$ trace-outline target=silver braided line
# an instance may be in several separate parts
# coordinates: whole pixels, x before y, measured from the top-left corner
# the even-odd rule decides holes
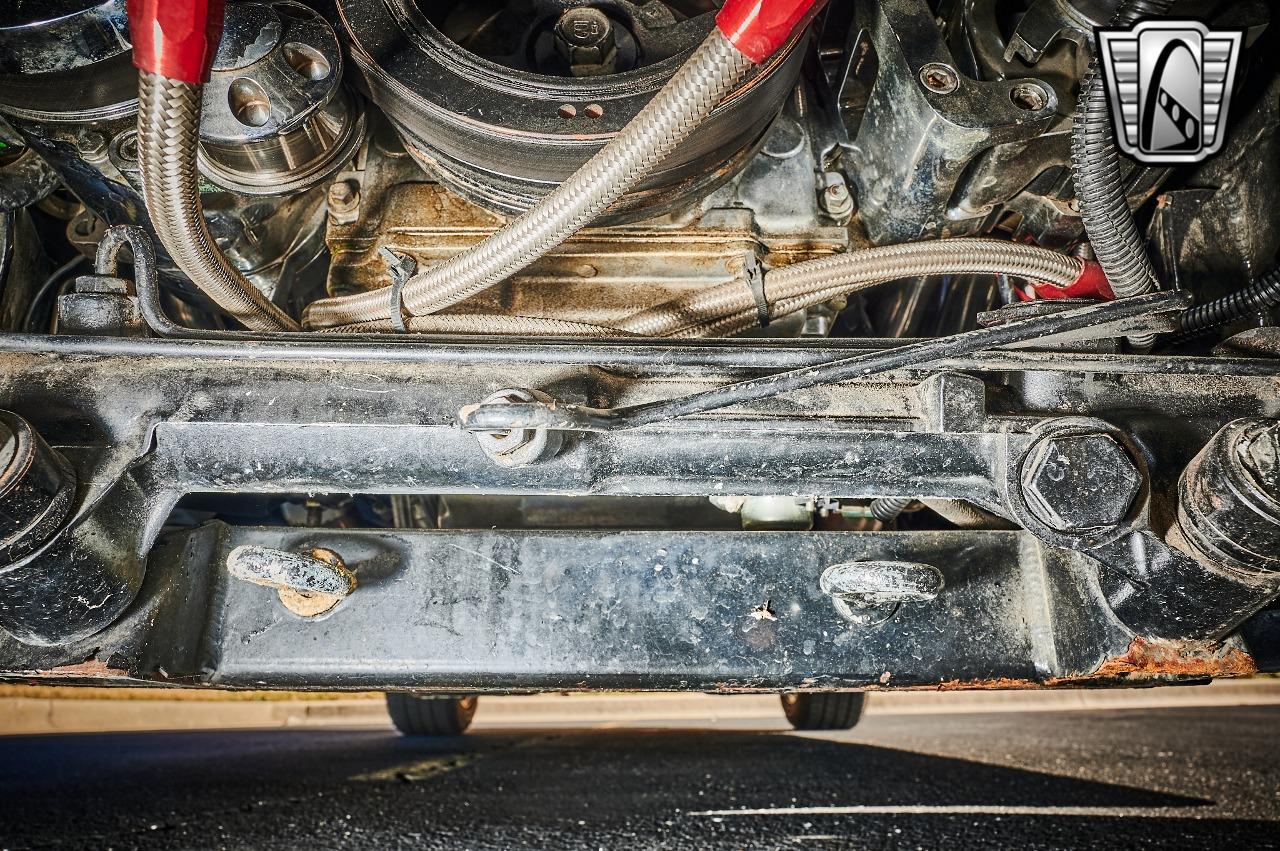
[[[611,141],[574,174],[531,209],[468,250],[419,272],[404,286],[403,305],[412,314],[431,314],[460,302],[509,277],[581,229],[641,180],[684,140],[741,81],[753,64],[715,29],[648,105]],[[380,321],[384,330],[392,330],[388,320],[389,290],[383,289],[317,301],[307,308],[305,322],[310,328]]]
[[[296,331],[300,328],[227,261],[213,241],[203,216],[197,177],[196,158],[202,87],[139,71],[138,148],[145,202],[157,236],[180,270],[219,307],[251,331]]]
[[[1080,259],[1051,250],[999,240],[961,238],[886,246],[821,258],[771,270],[765,275],[765,291],[773,318],[779,317],[827,300],[886,282],[911,277],[944,274],[1001,274],[1065,286],[1077,279],[1085,267]],[[617,324],[621,330],[648,336],[720,336],[755,326],[756,307],[753,294],[740,282],[730,282],[641,311]]]
[[[892,246],[833,256],[773,270],[765,276],[771,316],[780,317],[829,300],[893,280],[927,274],[1001,273],[1064,285],[1076,280],[1084,266],[1080,259],[1046,249],[991,239],[957,239]],[[615,328],[565,320],[505,315],[443,314],[411,317],[407,328],[416,333],[505,334],[528,336],[622,337],[635,336],[690,338],[726,336],[754,327],[759,320],[754,298],[743,284],[733,281],[635,314]],[[381,330],[383,319],[325,329],[333,332],[360,333]]]
[[[407,330],[413,333],[434,334],[498,334],[525,337],[550,336],[606,338],[634,336],[613,328],[589,323],[518,315],[494,314],[458,314],[448,313],[412,317],[407,320]],[[323,329],[322,333],[368,333],[382,330],[381,321],[360,323]]]

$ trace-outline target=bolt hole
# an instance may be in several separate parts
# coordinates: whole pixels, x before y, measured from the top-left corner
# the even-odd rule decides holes
[[[296,42],[290,42],[283,46],[282,51],[285,59],[292,68],[300,75],[312,81],[320,81],[325,79],[331,74],[331,67],[326,58],[317,50],[307,45]]]
[[[1010,91],[1010,98],[1014,105],[1026,111],[1041,111],[1049,104],[1049,96],[1047,91],[1040,85],[1036,83],[1028,83],[1024,82],[1014,86]]]
[[[596,119],[602,118],[604,114],[604,110],[602,106],[598,104],[589,104],[584,108],[583,113],[587,118]]]
[[[959,86],[959,76],[957,71],[949,65],[942,63],[929,63],[922,67],[919,77],[922,84],[929,90],[937,94],[949,94],[957,90]]]
[[[577,114],[577,110],[572,104],[562,104],[557,111],[559,116],[566,119],[574,118]]]
[[[271,105],[267,94],[257,82],[247,78],[238,78],[231,83],[228,92],[228,103],[235,118],[242,124],[253,127],[261,127],[269,121]]]

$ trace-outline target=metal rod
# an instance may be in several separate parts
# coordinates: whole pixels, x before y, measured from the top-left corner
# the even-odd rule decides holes
[[[464,430],[481,432],[536,428],[599,432],[626,429],[764,399],[814,387],[932,363],[992,348],[1052,340],[1057,337],[1086,335],[1095,338],[1131,333],[1136,329],[1169,330],[1190,301],[1183,293],[1161,292],[1096,304],[915,343],[764,376],[673,399],[613,409],[560,404],[514,403],[470,406],[459,412],[459,424]]]

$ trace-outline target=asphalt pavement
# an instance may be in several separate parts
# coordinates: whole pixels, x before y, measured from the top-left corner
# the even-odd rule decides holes
[[[1250,706],[1007,713],[872,715],[848,733],[792,734],[771,714],[700,727],[686,720],[636,729],[599,724],[511,729],[484,722],[469,737],[408,740],[382,728],[37,735],[0,738],[0,847],[123,849],[432,848],[786,848],[855,849],[1224,848],[1233,851],[1280,847],[1280,706]]]

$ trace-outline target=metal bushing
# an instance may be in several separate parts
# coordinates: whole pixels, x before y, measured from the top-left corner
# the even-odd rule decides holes
[[[1225,425],[1190,463],[1179,480],[1178,526],[1190,547],[1213,564],[1254,578],[1280,573],[1280,420],[1242,419]]]
[[[552,458],[562,449],[564,432],[545,428],[514,428],[505,431],[495,432],[477,432],[475,436],[480,446],[487,456],[500,466],[510,468],[521,467]],[[536,402],[546,404],[554,403],[553,398],[540,391],[515,388],[498,391],[482,401],[481,406]]]
[[[1118,550],[1103,559],[1119,568],[1100,572],[1100,588],[1117,618],[1136,633],[1174,639],[1216,641],[1229,634],[1254,613],[1280,596],[1280,420],[1242,419],[1231,422],[1214,435],[1199,454],[1189,463],[1179,480],[1177,522],[1166,534],[1167,548],[1137,539],[1115,542]]]
[[[32,552],[54,534],[70,514],[74,501],[76,477],[68,462],[39,436],[25,419],[9,411],[0,411],[0,503],[0,564],[9,564]]]
[[[200,136],[199,167],[204,176],[219,187],[242,195],[282,195],[300,192],[326,180],[352,158],[364,135],[365,118],[356,101],[342,85],[342,51],[333,29],[317,12],[295,2],[229,4],[210,79],[204,90]]]

